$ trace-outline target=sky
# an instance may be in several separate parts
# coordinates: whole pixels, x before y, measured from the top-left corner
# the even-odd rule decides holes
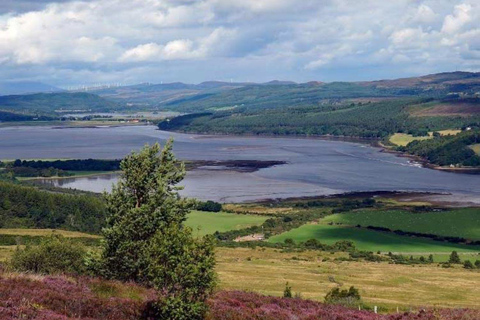
[[[0,79],[4,81],[38,81],[62,87],[112,83],[131,84],[144,82],[161,83],[178,81],[192,83],[212,80],[265,82],[275,79],[301,82],[312,81],[355,81],[396,78],[460,70],[478,72],[480,68],[480,0],[221,0],[88,0],[84,1],[12,0],[0,0]]]

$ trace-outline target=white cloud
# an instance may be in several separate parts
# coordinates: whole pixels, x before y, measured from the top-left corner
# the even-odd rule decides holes
[[[472,70],[478,66],[480,21],[480,3],[475,0],[403,0],[389,1],[365,0],[360,2],[347,0],[247,0],[241,1],[219,0],[90,0],[52,3],[35,11],[0,16],[0,76],[7,78],[42,78],[52,83],[75,82],[79,79],[117,79],[120,83],[125,79],[135,82],[148,81],[169,81],[164,78],[154,78],[160,75],[174,81],[202,81],[221,77],[242,80],[266,80],[276,77],[297,80],[317,79],[321,80],[358,79],[363,77],[402,76],[404,72],[434,72],[451,70],[453,65]],[[148,72],[154,67],[163,72]],[[354,71],[360,68],[369,75]]]
[[[466,24],[472,20],[470,13],[472,9],[471,5],[464,3],[455,6],[454,13],[445,17],[444,23],[442,27],[442,32],[453,33],[458,31]]]

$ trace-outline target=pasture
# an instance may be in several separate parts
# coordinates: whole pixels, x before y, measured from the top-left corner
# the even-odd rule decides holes
[[[264,216],[252,215],[236,214],[221,212],[216,213],[212,212],[192,211],[188,216],[188,218],[185,224],[193,229],[194,233],[200,236],[208,234],[212,234],[216,231],[223,232],[231,230],[236,230],[245,228],[256,225],[261,225],[268,217]]]
[[[448,253],[454,250],[461,252],[480,252],[480,246],[471,246],[454,244],[415,237],[401,236],[395,234],[343,226],[319,224],[307,224],[300,227],[272,237],[267,240],[274,243],[283,242],[290,237],[296,242],[304,242],[313,238],[325,244],[331,244],[343,240],[347,240],[352,241],[359,250],[401,253]]]
[[[383,263],[334,261],[334,259],[346,254],[308,251],[287,253],[272,249],[217,248],[217,272],[219,276],[219,288],[231,290],[253,290],[267,295],[282,296],[286,281],[292,286],[292,291],[301,293],[303,298],[322,301],[325,295],[330,289],[342,284],[343,289],[353,285],[358,288],[363,299],[367,304],[382,306],[392,310],[396,308],[407,309],[412,306],[465,307],[478,308],[480,272],[465,270],[460,265],[446,269],[433,264],[412,266]]]
[[[445,236],[449,236],[460,237],[472,240],[480,240],[480,208],[466,208],[436,212],[411,212],[404,210],[362,210],[346,213],[330,215],[323,219],[322,222],[326,223],[330,222],[353,226],[360,225],[364,227],[371,226],[388,228],[392,230],[398,230]]]
[[[390,142],[398,146],[405,146],[409,143],[413,141],[420,140],[427,140],[433,138],[433,132],[429,132],[429,136],[421,136],[415,137],[410,134],[401,133],[397,133],[393,134],[390,138]],[[446,130],[442,130],[438,131],[442,136],[447,135],[455,135],[461,132],[461,130],[452,129],[448,129]]]

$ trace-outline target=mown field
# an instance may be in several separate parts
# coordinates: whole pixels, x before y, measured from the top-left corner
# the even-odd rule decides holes
[[[268,241],[273,243],[282,242],[290,238],[297,242],[304,242],[313,238],[323,243],[330,244],[343,240],[348,240],[353,242],[358,249],[368,251],[394,252],[403,253],[442,253],[450,252],[454,250],[461,252],[480,252],[480,246],[470,246],[453,244],[421,238],[401,236],[395,234],[368,230],[345,226],[318,224],[307,224],[300,227],[278,235],[271,237]]]
[[[476,152],[476,154],[480,155],[480,144],[474,144],[469,147]]]
[[[384,263],[358,262],[347,262],[333,261],[337,257],[341,257],[342,253],[331,254],[327,252],[309,251],[298,253],[287,253],[272,249],[221,248],[217,250],[217,270],[219,277],[219,285],[221,289],[252,290],[265,294],[278,296],[282,296],[287,280],[292,287],[292,291],[301,293],[303,298],[322,300],[327,292],[339,284],[347,288],[352,285],[360,289],[361,296],[367,304],[382,306],[393,311],[396,307],[405,308],[412,306],[463,307],[479,308],[478,299],[480,295],[480,272],[465,270],[461,266],[445,269],[434,264],[409,266]]]
[[[192,211],[188,216],[186,223],[186,225],[192,228],[196,234],[202,236],[208,234],[212,234],[216,231],[223,232],[231,230],[236,230],[245,228],[256,225],[260,225],[269,217],[264,217],[256,215],[244,215],[221,212],[216,213],[210,212]]]
[[[467,208],[465,209],[460,209],[436,212],[412,212],[404,210],[373,210],[367,209],[346,213],[331,215],[322,220],[325,223],[339,223],[352,226],[360,225],[364,227],[371,226],[388,228],[392,230],[398,230],[447,236],[461,237],[472,240],[480,240],[480,208]]]
[[[433,132],[429,132],[429,136],[420,136],[414,137],[413,135],[409,134],[401,133],[397,133],[393,134],[390,138],[390,142],[398,146],[405,146],[409,143],[416,140],[427,140],[433,138]],[[443,130],[437,131],[442,135],[455,135],[462,131],[460,130],[451,129],[449,130]]]

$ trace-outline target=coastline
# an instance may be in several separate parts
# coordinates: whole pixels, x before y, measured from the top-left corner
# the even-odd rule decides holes
[[[225,137],[225,138],[232,137],[248,137],[252,138],[257,137],[280,138],[309,139],[315,140],[336,141],[342,141],[346,142],[367,144],[373,147],[380,149],[380,152],[387,152],[395,155],[399,157],[407,158],[422,166],[421,167],[440,171],[461,174],[480,175],[480,167],[446,167],[433,164],[421,157],[392,149],[392,148],[382,143],[382,139],[376,138],[355,137],[349,136],[317,135],[312,135],[308,136],[304,135],[284,135],[262,134],[251,134],[247,133],[243,134],[232,134],[214,133],[196,132],[168,130],[156,129],[160,131],[187,134],[194,134],[199,136],[198,139],[218,138]]]

